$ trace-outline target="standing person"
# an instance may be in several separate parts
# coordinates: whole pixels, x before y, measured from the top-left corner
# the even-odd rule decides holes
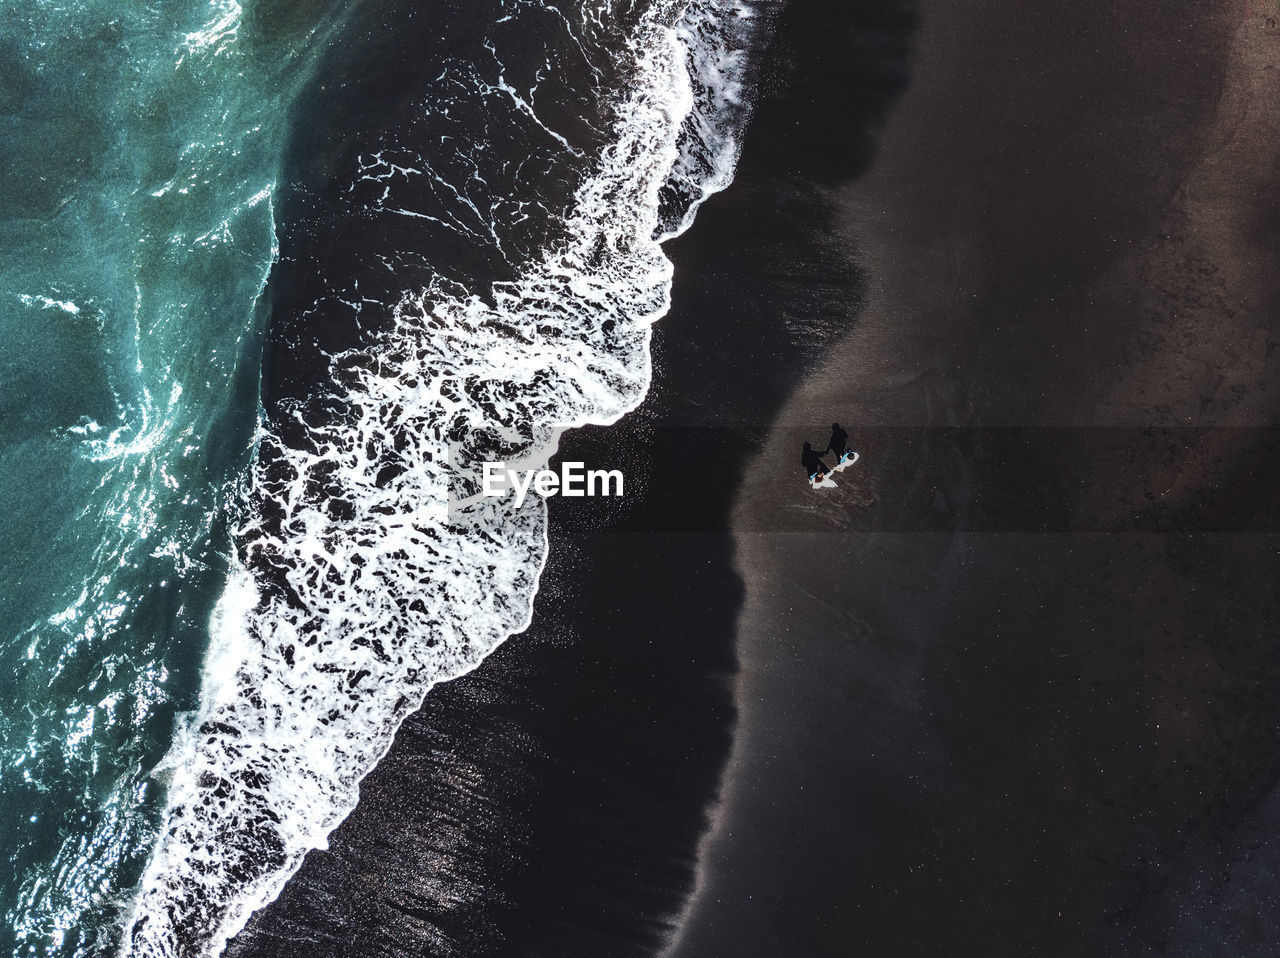
[[[802,456],[802,463],[809,478],[815,481],[821,481],[829,470],[818,453],[813,450],[809,442],[804,442]]]
[[[843,461],[844,457],[848,454],[848,446],[847,444],[848,436],[847,432],[840,427],[838,423],[833,423],[831,435],[827,449],[823,452],[830,452],[834,454],[838,457],[838,461]]]

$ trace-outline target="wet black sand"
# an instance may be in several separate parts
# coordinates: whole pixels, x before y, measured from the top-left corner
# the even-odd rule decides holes
[[[741,719],[721,814],[675,955],[1274,955],[1278,923],[1280,650],[1277,400],[1277,135],[1270,116],[1278,35],[1265,4],[969,4],[925,2],[912,88],[895,109],[872,174],[832,194],[867,278],[856,329],[792,399],[746,480],[734,519],[747,595],[739,638]],[[832,418],[848,426],[864,459],[820,497],[800,485],[799,444],[823,439]]]

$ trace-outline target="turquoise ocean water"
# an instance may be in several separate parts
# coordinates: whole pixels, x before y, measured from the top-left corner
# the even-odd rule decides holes
[[[0,10],[0,855],[0,954],[97,955],[116,937],[120,890],[134,883],[155,836],[162,789],[147,773],[166,752],[181,713],[194,708],[210,608],[224,584],[227,548],[221,508],[250,455],[257,416],[264,285],[275,255],[273,207],[287,114],[332,24],[317,3],[303,15],[282,5],[248,12],[233,1],[3,0]]]
[[[660,243],[690,226],[699,203],[731,180],[742,107],[740,76],[754,13],[739,0],[451,0],[0,0],[0,857],[0,956],[214,956],[356,804],[359,783],[433,685],[464,674],[528,621],[548,546],[542,501],[519,507],[477,495],[451,506],[451,490],[472,489],[480,459],[548,457],[563,425],[612,422],[642,401],[650,382],[649,328],[668,310],[673,268]]]

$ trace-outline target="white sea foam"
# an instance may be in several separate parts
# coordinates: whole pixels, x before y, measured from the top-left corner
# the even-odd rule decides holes
[[[79,314],[81,310],[77,304],[71,301],[56,300],[44,295],[19,294],[18,299],[26,306],[38,305],[43,308],[55,308],[73,315]]]
[[[326,424],[306,423],[307,448],[291,448],[267,425],[262,429],[244,519],[235,533],[244,554],[214,616],[200,710],[165,762],[169,787],[166,824],[129,919],[124,956],[216,955],[256,909],[273,899],[310,849],[326,847],[327,836],[357,803],[359,781],[385,753],[398,726],[433,685],[471,670],[504,639],[527,626],[547,548],[544,503],[532,496],[517,511],[511,498],[474,497],[483,459],[545,463],[561,430],[584,423],[611,423],[640,402],[648,388],[650,325],[668,309],[672,268],[658,242],[688,226],[698,201],[729,182],[736,153],[746,9],[724,0],[699,0],[652,10],[631,41],[631,89],[622,93],[611,144],[578,190],[566,236],[515,282],[499,284],[484,299],[437,287],[404,295],[395,310],[393,329],[372,347],[334,358],[337,405]]]

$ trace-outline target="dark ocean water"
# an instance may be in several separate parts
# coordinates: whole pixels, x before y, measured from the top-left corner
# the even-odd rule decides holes
[[[0,943],[22,954],[93,955],[117,950],[136,955],[212,954],[354,806],[357,786],[431,685],[469,670],[528,619],[546,549],[544,508],[467,500],[479,458],[546,456],[561,425],[613,421],[641,400],[649,383],[649,325],[667,310],[672,270],[657,241],[686,229],[700,200],[729,182],[744,108],[741,75],[757,20],[748,7],[725,3],[389,3],[334,5],[221,2],[126,7],[92,2],[2,14],[5,246],[0,250],[4,583],[0,601],[5,868]]]

